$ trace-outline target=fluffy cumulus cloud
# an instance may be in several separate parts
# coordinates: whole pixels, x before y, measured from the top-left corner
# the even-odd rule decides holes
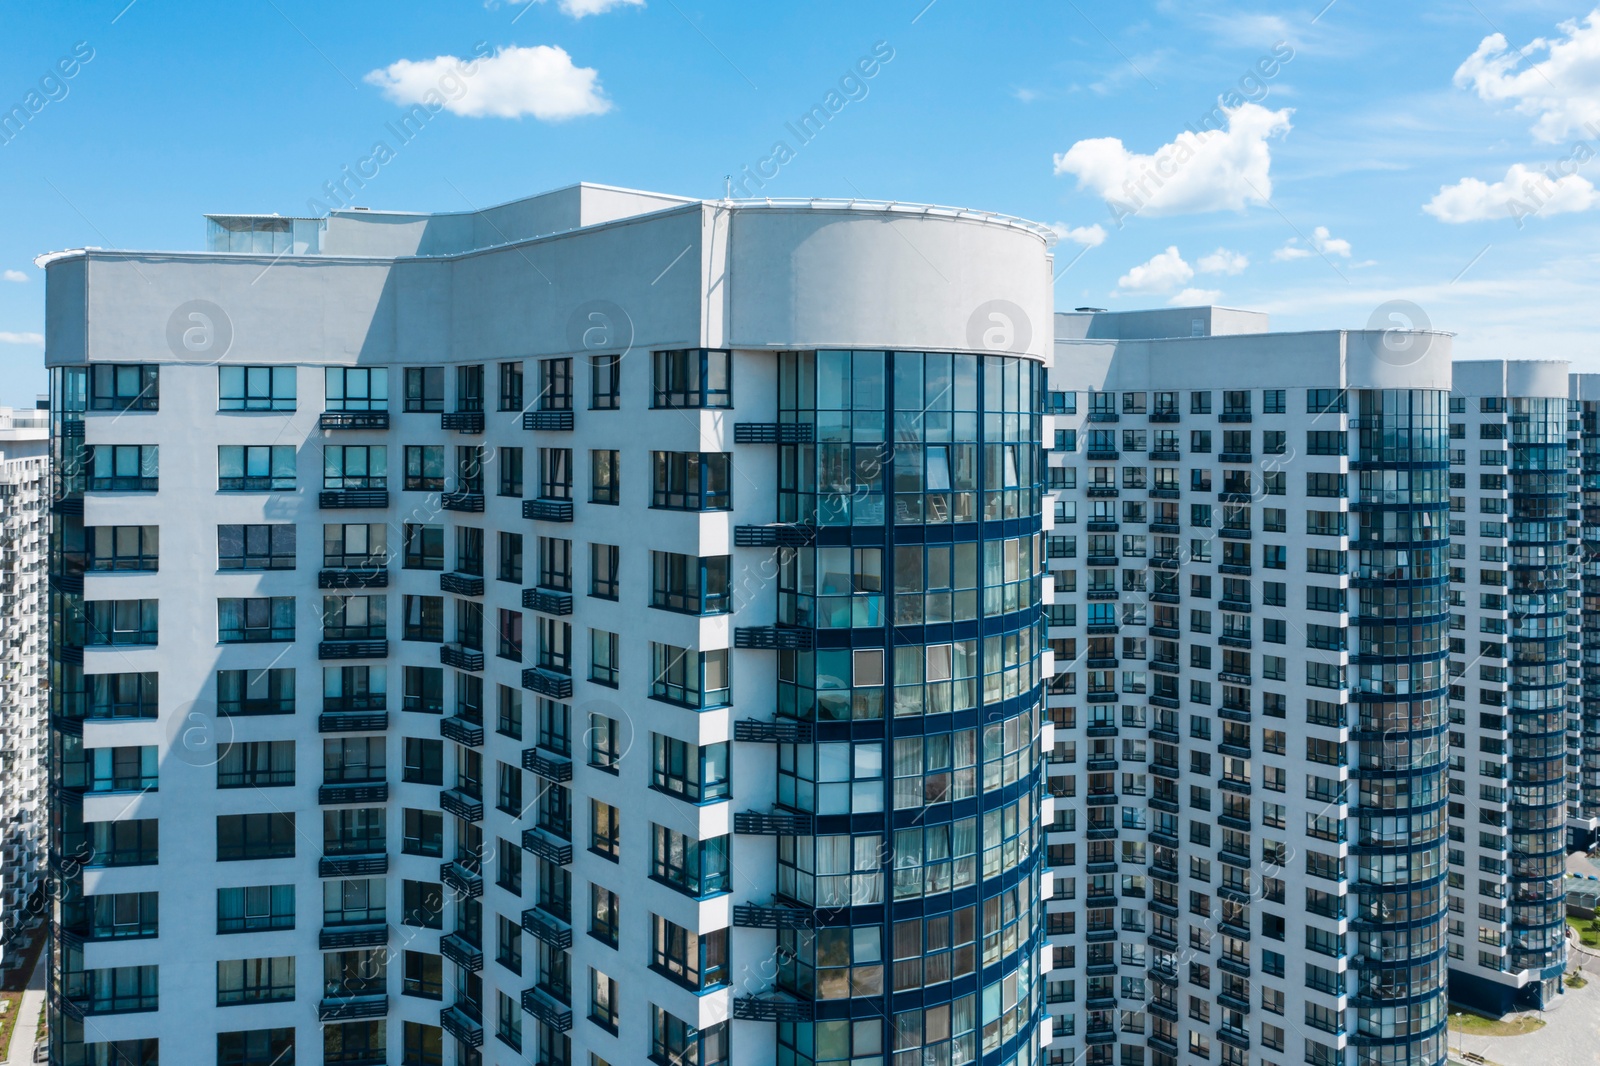
[[[29,281],[29,276],[24,272],[12,269],[8,269],[0,273],[0,280],[12,283],[25,283]]]
[[[1184,260],[1176,246],[1171,246],[1144,263],[1133,267],[1118,280],[1118,288],[1127,292],[1143,294],[1168,292],[1191,281],[1195,273],[1193,267]]]
[[[446,110],[465,117],[518,117],[525,115],[552,122],[605,113],[613,105],[603,94],[596,69],[576,66],[567,52],[557,46],[506,47],[489,56],[464,60],[448,55],[422,60],[401,60],[366,75],[366,81],[381,88],[387,97],[401,106],[422,105]]]
[[[8,332],[0,331],[0,344],[22,345],[29,346],[42,346],[44,342],[44,336],[36,332]]]
[[[1170,306],[1207,306],[1216,304],[1221,296],[1221,290],[1190,287],[1184,289],[1172,297],[1168,302]]]
[[[1248,267],[1250,261],[1246,255],[1220,247],[1213,253],[1197,260],[1197,268],[1200,273],[1215,274],[1237,275]]]
[[[1520,226],[1525,218],[1536,214],[1551,215],[1586,211],[1600,204],[1600,196],[1591,182],[1575,173],[1555,178],[1515,163],[1508,170],[1504,180],[1489,183],[1470,177],[1450,186],[1444,186],[1422,209],[1442,222],[1455,224],[1495,219],[1513,218]]]
[[[1055,175],[1075,175],[1079,189],[1090,190],[1107,202],[1119,219],[1133,213],[1166,216],[1226,210],[1243,211],[1249,204],[1266,202],[1272,193],[1270,139],[1290,131],[1292,109],[1269,110],[1251,102],[1227,113],[1227,129],[1198,133],[1187,131],[1149,155],[1130,152],[1120,139],[1111,137],[1081,140],[1053,158]]]
[[[1313,255],[1336,256],[1347,259],[1351,257],[1352,247],[1346,239],[1332,237],[1327,226],[1318,226],[1313,231],[1312,236],[1308,242],[1303,242],[1298,238],[1292,238],[1283,246],[1274,252],[1272,260],[1281,262],[1307,258]]]
[[[1511,108],[1534,119],[1532,131],[1537,140],[1555,144],[1575,135],[1591,137],[1600,132],[1600,7],[1581,20],[1573,19],[1558,25],[1559,35],[1553,38],[1537,38],[1522,48],[1512,50],[1503,34],[1496,33],[1483,39],[1476,51],[1461,64],[1454,76],[1456,87],[1473,89],[1482,100]]]
[[[1057,222],[1051,227],[1060,238],[1088,248],[1097,247],[1105,241],[1107,234],[1103,227],[1097,224],[1087,226],[1071,227],[1065,223]]]

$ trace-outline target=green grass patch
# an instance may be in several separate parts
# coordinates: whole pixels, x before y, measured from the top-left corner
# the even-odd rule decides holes
[[[1545,1022],[1531,1015],[1498,1019],[1470,1013],[1451,1013],[1449,1020],[1450,1031],[1473,1035],[1496,1036],[1516,1036],[1534,1032],[1544,1027]]]

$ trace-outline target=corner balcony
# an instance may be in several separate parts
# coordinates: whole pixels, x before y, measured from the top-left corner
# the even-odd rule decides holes
[[[441,498],[441,505],[444,510],[467,513],[482,513],[485,508],[485,499],[482,492],[458,491],[442,493]]]
[[[388,644],[386,640],[323,640],[318,643],[318,660],[328,661],[361,659],[379,659],[388,657]]]
[[[521,842],[523,849],[559,866],[570,866],[573,858],[573,848],[571,842],[560,839],[542,829],[535,827],[524,830]]]
[[[739,1020],[767,1022],[791,1022],[810,1023],[814,1016],[814,1002],[801,1000],[782,992],[773,991],[757,995],[734,996],[732,1006],[732,1017]]]
[[[458,572],[441,573],[439,581],[440,591],[452,594],[473,597],[480,597],[484,595],[485,582],[483,576]]]
[[[736,627],[734,631],[734,648],[739,649],[780,650],[811,650],[814,642],[814,633],[811,629],[779,625]]]
[[[386,853],[379,852],[359,855],[337,856],[323,856],[318,861],[318,876],[322,878],[335,878],[346,879],[385,875],[388,870],[388,858]]]
[[[734,425],[734,443],[739,444],[794,444],[813,443],[815,434],[814,427],[811,423],[787,423],[741,422]]]
[[[522,767],[544,779],[559,783],[569,782],[572,777],[572,763],[570,759],[545,754],[537,748],[527,748],[522,752]]]
[[[776,523],[763,525],[743,525],[735,527],[735,547],[795,547],[808,546],[814,542],[816,533],[815,526],[791,523]]]
[[[470,1009],[460,1003],[440,1010],[440,1027],[463,1044],[473,1048],[481,1047],[484,1039],[484,1030],[480,1019],[474,1017]]]
[[[439,795],[439,805],[442,810],[468,822],[481,822],[484,815],[484,806],[481,800],[473,798],[461,790],[453,788],[442,790]]]
[[[739,742],[799,744],[811,744],[814,736],[813,723],[786,719],[767,720],[741,719],[734,722],[734,740]]]
[[[734,833],[748,835],[767,835],[804,836],[813,834],[814,817],[808,813],[746,811],[734,813]]]
[[[388,724],[388,712],[335,712],[318,714],[318,733],[377,732],[386,731]]]
[[[482,725],[457,715],[440,718],[439,731],[441,737],[469,747],[482,747],[486,734]]]
[[[481,971],[484,967],[484,957],[481,947],[472,944],[458,932],[453,932],[441,938],[439,946],[441,955],[462,968],[472,971]]]
[[[735,904],[732,909],[732,918],[734,927],[769,929],[810,929],[814,927],[814,912],[809,909],[774,902],[769,904]]]
[[[523,670],[522,679],[522,687],[548,698],[561,700],[570,699],[572,692],[572,676],[543,668],[531,668]]]
[[[319,787],[318,799],[319,805],[335,805],[361,803],[382,803],[387,801],[389,792],[387,781],[376,782],[347,782],[323,784]]]

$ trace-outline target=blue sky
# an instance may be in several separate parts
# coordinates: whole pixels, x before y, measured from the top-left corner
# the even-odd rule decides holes
[[[1277,329],[1360,327],[1389,299],[1413,300],[1433,326],[1458,332],[1458,357],[1561,357],[1600,372],[1600,251],[1600,16],[1579,0],[1319,0],[1303,6],[1168,2],[881,0],[739,3],[728,0],[435,0],[431,3],[287,0],[0,3],[0,113],[22,104],[27,121],[0,128],[0,187],[8,208],[0,234],[0,402],[27,403],[42,387],[43,275],[31,262],[39,252],[90,245],[172,250],[202,247],[202,212],[305,212],[331,200],[324,187],[389,148],[348,202],[378,208],[460,211],[583,180],[707,197],[722,195],[725,175],[769,174],[744,186],[758,195],[863,197],[980,207],[1059,225],[1057,306],[1140,307],[1194,299],[1270,311]],[[435,111],[404,144],[389,125],[431,88]],[[805,144],[790,127],[833,92],[834,114]],[[1184,134],[1219,105],[1236,105],[1217,134]],[[1145,174],[1154,166],[1172,171],[1159,190]]]

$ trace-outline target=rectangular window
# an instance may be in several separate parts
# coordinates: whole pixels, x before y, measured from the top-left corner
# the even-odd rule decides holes
[[[292,786],[295,782],[295,742],[291,740],[234,743],[225,750],[217,764],[217,785],[219,789],[250,787],[279,787]]]
[[[296,910],[294,884],[232,888],[217,889],[217,934],[225,934],[264,930],[295,929]]]
[[[294,858],[296,845],[295,816],[293,812],[274,812],[272,813],[217,816],[217,861],[238,861],[254,859]]]
[[[289,597],[222,598],[218,599],[218,643],[244,643],[290,641],[295,640],[295,598]]]
[[[443,491],[445,470],[445,450],[443,446],[420,446],[408,445],[404,447],[405,470],[404,488],[409,491]]]
[[[90,552],[89,569],[93,571],[156,571],[159,567],[159,528],[155,526],[97,526],[84,530]]]
[[[588,737],[589,745],[589,765],[613,774],[618,772],[622,752],[620,723],[614,719],[591,712]]]
[[[410,412],[442,412],[444,408],[444,369],[440,367],[410,367],[405,369],[405,411]]]
[[[1347,393],[1342,389],[1307,389],[1307,412],[1312,414],[1333,413],[1343,413],[1347,411]]]
[[[342,569],[382,569],[388,564],[387,539],[387,526],[383,524],[324,524],[324,567]]]
[[[218,570],[261,570],[294,569],[296,564],[296,526],[292,524],[222,525],[217,526],[218,552]]]
[[[443,669],[438,667],[405,666],[403,676],[403,710],[410,712],[433,714],[443,714]]]
[[[383,489],[387,487],[387,449],[384,445],[335,446],[324,447],[324,474],[323,489],[328,490],[364,490]]]
[[[572,496],[573,473],[572,468],[572,448],[539,448],[538,453],[540,468],[540,499],[570,500]]]
[[[84,639],[87,646],[152,645],[159,643],[159,601],[154,599],[142,600],[90,601],[84,604],[86,629]]]
[[[619,471],[620,461],[620,452],[616,450],[591,449],[591,503],[614,505],[620,503]]]
[[[619,634],[590,628],[590,669],[589,680],[599,684],[614,688],[618,687]]]
[[[224,670],[217,673],[217,709],[220,716],[238,716],[295,713],[295,671],[291,669],[275,668],[263,670]]]
[[[295,1030],[291,1027],[262,1029],[217,1033],[217,1061],[220,1066],[290,1066],[294,1059],[295,1043]]]
[[[620,372],[622,356],[613,354],[589,356],[591,393],[590,408],[596,410],[614,410],[620,408]]]
[[[521,663],[523,655],[523,637],[522,633],[523,617],[521,611],[498,609],[498,657]]]
[[[405,950],[403,956],[403,973],[402,994],[427,999],[443,999],[442,957],[433,953]]]
[[[388,410],[387,373],[386,368],[345,368],[331,367],[325,369],[325,411],[384,411]]]
[[[223,411],[296,411],[296,367],[242,366],[220,366],[219,371],[219,409]]]
[[[443,598],[439,596],[405,595],[404,600],[404,639],[439,643],[443,642],[444,623],[443,614]]]
[[[218,486],[220,491],[294,491],[296,483],[296,456],[293,446],[283,445],[261,446],[225,446],[218,446]]]
[[[651,607],[699,615],[721,614],[730,610],[730,556],[697,557],[675,553],[653,551],[651,555],[653,578]]]
[[[1286,389],[1268,389],[1263,391],[1263,414],[1281,414],[1286,413]]]
[[[658,451],[652,453],[653,473],[652,508],[697,511],[731,510],[730,455],[726,453],[687,453]]]
[[[613,862],[619,861],[620,851],[620,813],[617,808],[593,798],[590,803],[591,809],[591,835],[590,850]]]
[[[658,825],[652,825],[652,878],[694,898],[701,898],[716,893],[728,891],[731,884],[728,857],[728,838],[723,836],[701,841],[675,830]]]
[[[291,1001],[295,996],[295,956],[222,961],[217,962],[217,1006],[225,1006],[243,1004]]]
[[[499,465],[499,496],[520,498],[524,493],[524,450],[520,447],[505,447],[499,449],[496,457]]]
[[[444,530],[441,526],[406,523],[404,527],[404,568],[442,571],[444,564]]]
[[[92,491],[131,492],[158,491],[159,467],[159,447],[155,445],[96,445],[87,448],[87,461],[90,471],[88,489]]]
[[[497,580],[520,584],[523,579],[523,534],[498,532],[498,561]]]
[[[615,545],[599,544],[590,544],[591,575],[590,596],[597,598],[617,601],[619,594],[618,585],[619,547]]]
[[[457,367],[457,395],[455,407],[456,412],[480,412],[484,410],[484,367],[480,365],[467,365]]]
[[[731,408],[731,352],[724,350],[690,349],[683,350],[658,351],[653,353],[653,391],[652,408]]]
[[[329,641],[358,640],[383,640],[387,638],[386,621],[387,596],[381,595],[324,595],[322,606],[322,639]]]
[[[698,653],[664,644],[651,642],[652,667],[651,698],[700,709],[724,705],[730,701],[729,652],[725,649]]]
[[[539,409],[545,411],[568,411],[572,410],[573,388],[573,374],[571,357],[540,359],[539,364]]]
[[[521,362],[509,362],[499,364],[499,387],[498,394],[500,411],[522,411],[524,402],[524,370]]]
[[[729,977],[727,954],[727,928],[700,934],[652,914],[652,960],[649,968],[692,991],[701,992],[727,984]]]
[[[95,411],[157,410],[159,406],[159,366],[146,364],[94,364],[89,369],[91,373],[89,409]]]

